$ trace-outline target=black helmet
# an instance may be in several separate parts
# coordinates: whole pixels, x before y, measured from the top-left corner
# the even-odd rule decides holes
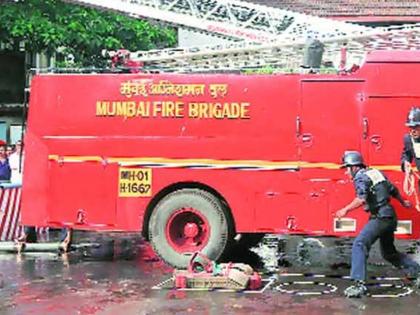
[[[342,164],[341,168],[352,166],[360,166],[364,167],[365,166],[364,163],[363,158],[360,152],[356,151],[345,151],[342,158]]]
[[[420,126],[420,108],[416,107],[412,107],[407,117],[406,126],[411,127],[415,127]]]

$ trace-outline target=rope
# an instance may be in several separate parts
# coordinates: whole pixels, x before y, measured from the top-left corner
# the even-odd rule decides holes
[[[282,282],[277,286],[273,289],[282,293],[295,295],[302,296],[324,295],[334,293],[337,291],[337,286],[330,283],[313,281],[292,281],[288,282]],[[402,284],[374,283],[365,285],[372,287],[389,288],[393,288],[401,290],[401,292],[393,293],[389,293],[377,294],[367,293],[367,296],[373,298],[401,298],[409,295],[414,292],[414,290]],[[293,290],[289,290],[285,288],[295,285],[304,285],[323,286],[327,288],[324,290],[315,291]]]
[[[288,281],[280,282],[272,289],[281,293],[300,296],[315,296],[332,294],[338,292],[338,287],[331,283],[320,281],[304,281]],[[272,286],[278,276],[283,277],[328,278],[345,279],[349,279],[348,276],[329,274],[299,273],[282,273],[275,277],[264,279],[261,281],[266,284],[259,290],[245,290],[227,289],[205,288],[177,288],[176,291],[205,291],[228,292],[259,293],[263,293],[268,287]],[[397,289],[401,292],[368,293],[367,296],[371,298],[401,298],[411,294],[415,291],[403,283],[400,284],[375,282],[366,284],[366,286],[390,289]],[[174,289],[174,284],[175,278],[172,277],[152,287],[153,290]],[[401,281],[406,278],[394,277],[373,276],[369,278],[379,281]],[[298,288],[300,286],[321,287],[317,290],[311,290],[311,287],[304,290]],[[296,288],[291,288],[295,286]]]
[[[416,210],[420,212],[420,204],[418,191],[416,183],[416,179],[420,181],[420,176],[410,167],[406,166],[408,167],[405,167],[405,175],[403,185],[403,189],[405,193],[409,196],[414,195],[415,199],[415,206]]]
[[[370,284],[366,284],[366,286],[376,287],[385,288],[393,288],[401,290],[401,292],[397,293],[392,293],[374,294],[368,293],[367,296],[373,298],[401,298],[409,295],[415,291],[411,288],[403,284],[396,284],[376,283],[372,283]]]
[[[293,281],[289,282],[282,282],[277,286],[274,289],[282,293],[297,295],[301,296],[308,295],[320,295],[329,294],[333,293],[337,291],[337,286],[334,285],[330,283],[314,281]],[[285,287],[292,286],[294,285],[308,285],[325,287],[328,289],[317,291],[313,291],[293,290],[289,290],[285,289]]]
[[[302,296],[321,295],[334,293],[337,291],[337,287],[331,283],[314,281],[288,281],[286,282],[281,282],[273,289],[282,293]],[[390,292],[386,292],[382,294],[378,293],[367,293],[367,296],[371,298],[401,298],[411,294],[415,291],[403,283],[400,284],[375,282],[366,284],[366,286],[390,289],[397,289],[401,291],[394,293]],[[280,273],[279,277],[294,277],[317,278],[349,279],[350,277],[341,275],[327,274],[301,273]],[[291,290],[287,288],[293,285],[304,285],[323,286],[327,288],[324,290],[313,291],[311,290]],[[379,281],[402,281],[406,278],[394,277],[373,276],[369,278]]]
[[[347,280],[351,279],[350,276],[335,274],[318,274],[312,273],[306,272],[308,273],[281,273],[277,276],[282,277],[295,277],[316,278],[325,278],[342,279]],[[405,279],[409,279],[411,278],[403,277],[393,277],[375,276],[371,276],[370,279],[380,281],[401,281]]]

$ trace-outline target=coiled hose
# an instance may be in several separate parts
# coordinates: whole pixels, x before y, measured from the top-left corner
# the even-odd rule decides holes
[[[416,182],[420,179],[420,176],[410,167],[405,167],[405,175],[403,185],[403,189],[405,193],[409,196],[410,196],[414,195],[415,199],[415,207],[417,211],[420,211],[420,205],[418,191]]]

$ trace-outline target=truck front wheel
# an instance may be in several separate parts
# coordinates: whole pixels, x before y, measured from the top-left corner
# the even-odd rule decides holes
[[[230,238],[229,231],[229,224],[224,207],[219,198],[208,192],[198,189],[182,189],[173,192],[167,195],[157,203],[150,218],[149,225],[149,239],[154,249],[159,256],[170,265],[174,267],[182,268],[186,267],[192,254],[197,251],[199,251],[213,260],[219,259],[226,249]]]

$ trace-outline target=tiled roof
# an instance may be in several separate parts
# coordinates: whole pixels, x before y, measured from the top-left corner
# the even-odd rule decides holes
[[[246,1],[258,4],[270,6],[274,7],[312,15],[328,17],[364,16],[372,16],[376,17],[387,16],[416,17],[420,16],[420,0],[403,1],[393,0],[244,0]]]

